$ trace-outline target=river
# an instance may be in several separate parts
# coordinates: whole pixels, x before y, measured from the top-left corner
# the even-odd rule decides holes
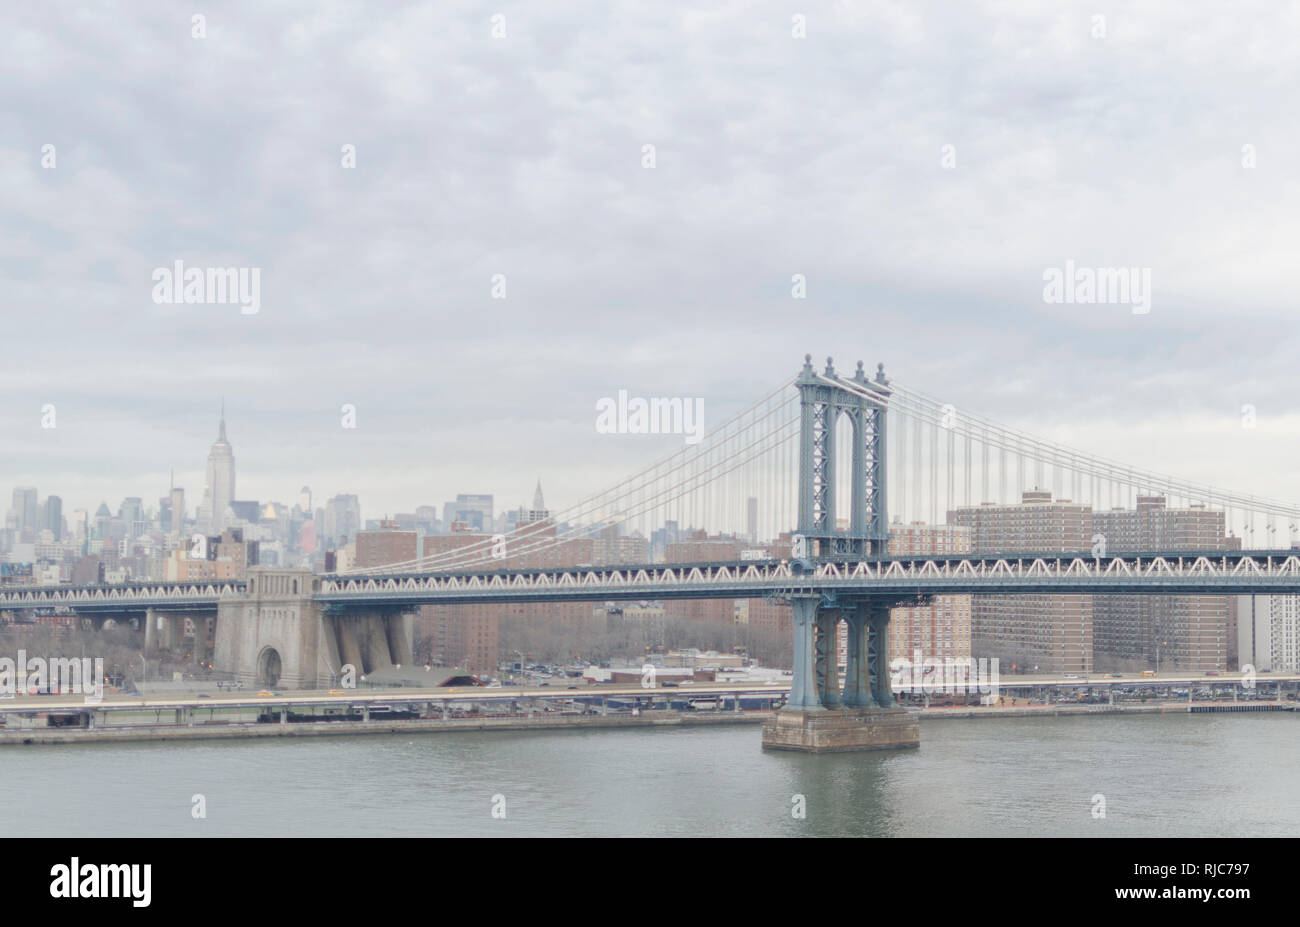
[[[4,747],[0,793],[10,834],[112,836],[384,836],[986,836],[1290,836],[1300,832],[1300,713],[925,720],[919,751],[818,755],[761,751],[758,725],[556,732],[479,732],[215,741]]]

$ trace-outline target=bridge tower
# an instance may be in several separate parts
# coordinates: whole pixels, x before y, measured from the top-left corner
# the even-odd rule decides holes
[[[824,374],[817,374],[811,364],[811,355],[806,355],[804,367],[796,381],[801,403],[799,510],[798,533],[808,547],[807,554],[816,559],[846,559],[887,553],[888,535],[886,480],[886,428],[889,391],[882,364],[878,366],[875,381],[866,379],[861,361],[847,386],[839,379],[828,356]],[[848,525],[841,529],[837,523],[837,428],[841,415],[848,419],[852,427],[850,504]]]
[[[829,356],[823,373],[815,372],[809,354],[795,384],[801,399],[799,510],[792,562],[795,580],[784,595],[791,602],[794,637],[794,666],[790,695],[784,708],[763,726],[763,747],[814,752],[901,748],[919,746],[919,727],[914,715],[895,706],[890,683],[888,643],[890,608],[898,598],[862,593],[814,593],[799,587],[798,577],[815,573],[821,565],[886,555],[888,551],[886,448],[889,383],[880,364],[874,380],[867,379],[860,361],[852,378],[840,378]],[[847,524],[841,526],[837,519],[837,430],[842,415],[851,424],[850,493]],[[848,650],[843,685],[838,678],[837,627],[841,619],[848,627]]]

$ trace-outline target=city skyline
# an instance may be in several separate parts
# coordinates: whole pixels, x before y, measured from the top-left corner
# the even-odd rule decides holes
[[[84,505],[69,504],[66,495],[53,491],[38,497],[40,486],[14,486],[6,514],[22,523],[54,528],[45,512],[46,499],[52,500],[70,533],[76,533],[81,526],[67,521],[69,517],[108,509],[120,513],[121,506],[131,502],[156,519],[167,503],[179,501],[184,505],[184,519],[196,529],[217,536],[228,522],[214,517],[210,495],[215,473],[230,487],[217,495],[238,505],[281,506],[291,510],[302,510],[310,517],[317,517],[339,498],[359,499],[359,493],[315,491],[306,483],[295,493],[296,499],[235,497],[235,465],[232,442],[227,439],[224,403],[219,418],[217,439],[210,445],[207,470],[198,499],[176,481],[174,469],[169,472],[168,492],[161,496],[129,495],[102,498],[96,503]],[[426,521],[440,521],[440,532],[447,532],[452,522],[467,520],[459,510],[482,508],[484,515],[471,518],[459,530],[490,533],[501,529],[507,516],[517,513],[522,521],[527,521],[528,504],[511,505],[495,493],[466,493],[449,490],[433,493],[434,498],[416,501],[377,514],[367,503],[366,510],[372,517],[361,519],[359,531],[382,520],[427,510],[433,513]],[[1097,513],[1135,511],[1142,504],[1143,490],[1133,486],[1121,491],[1118,505],[1090,499],[1072,499],[1069,493],[1037,485],[1043,473],[1040,464],[1037,479],[1032,465],[1026,470],[1022,460],[1020,472],[1012,471],[1009,484],[989,488],[989,498],[973,497],[962,505],[999,506],[1018,505],[1022,494],[1045,492],[1048,501],[1075,502]],[[702,530],[752,538],[761,543],[770,543],[788,528],[779,520],[775,531],[756,532],[757,512],[770,504],[766,498],[750,497],[745,500],[743,521],[719,522],[718,510],[706,511],[699,521],[666,518],[654,524],[657,529],[673,521],[683,530]],[[917,487],[915,498],[896,480],[890,491],[898,506],[891,510],[891,524],[950,525],[952,500]],[[1272,546],[1295,544],[1298,524],[1289,525],[1289,531],[1279,523],[1271,534]],[[542,479],[536,479],[533,491],[533,509],[538,511],[542,496]],[[595,524],[597,519],[579,520],[576,525]],[[1236,533],[1234,524],[1227,524],[1228,537]],[[911,505],[911,513],[905,516],[898,511]],[[304,498],[316,500],[303,510]],[[924,470],[921,479],[913,482],[924,483],[929,479]],[[596,496],[589,487],[583,500]],[[549,519],[555,510],[549,508],[544,513]],[[1191,507],[1205,507],[1204,502],[1194,502]],[[1266,533],[1261,529],[1258,537],[1262,542]],[[108,505],[116,499],[123,500],[115,506]],[[931,517],[924,517],[927,506]],[[1151,490],[1162,498],[1160,490]]]
[[[92,513],[101,505],[108,505],[115,510],[123,499],[144,500],[144,509],[157,515],[157,502],[168,498],[173,490],[185,492],[186,519],[205,524],[212,515],[200,506],[207,504],[207,492],[213,477],[204,474],[204,468],[180,472],[183,477],[187,472],[196,479],[193,486],[177,477],[176,468],[168,470],[168,483],[161,493],[155,496],[137,487],[123,487],[121,492],[108,494],[92,501],[88,498],[69,501],[69,496],[56,490],[40,496],[41,502],[48,497],[58,498],[64,518],[77,511]],[[264,504],[271,502],[294,506],[303,490],[311,489],[305,482],[299,489],[273,497],[255,497],[227,491],[220,496],[228,502],[246,499]],[[429,506],[437,507],[441,511],[444,506],[454,504],[445,497],[457,495],[457,490],[433,493],[434,499],[417,502],[385,512],[383,516],[391,516]],[[227,438],[227,426],[223,401],[218,420],[218,438],[208,446],[214,448],[222,445],[232,450],[234,442]],[[312,512],[323,509],[323,499],[350,494],[346,487],[339,487],[337,492],[319,492],[312,489],[312,498],[322,500],[322,504],[313,506]],[[540,490],[541,478],[536,478],[532,489],[521,495],[519,506],[506,505],[505,509],[526,508],[526,497],[531,494],[535,501]],[[13,493],[30,488],[43,493],[42,487],[16,483],[11,488]],[[238,475],[254,484],[264,482],[240,469]],[[230,460],[231,469],[227,476],[233,487],[236,473],[233,456]],[[211,449],[206,467],[210,475],[213,464]],[[489,491],[485,495],[495,498],[499,506],[502,496]],[[222,526],[218,524],[211,527],[212,533],[219,534]],[[6,513],[14,512],[13,502],[9,502]],[[16,500],[16,495],[6,493],[4,498]]]
[[[192,912],[215,886],[244,909],[374,913],[375,872],[350,893],[330,873],[336,852],[447,837],[950,838],[959,850],[1011,849],[1008,859],[909,874],[1018,911],[1028,884],[1085,908],[1159,899],[1232,913],[1280,897],[1287,860],[1257,840],[1300,829],[1300,432],[1294,254],[1300,241],[1300,70],[1300,5],[1207,1],[847,0],[793,7],[773,0],[448,3],[443,0],[234,0],[190,9],[164,0],[6,4],[0,36],[0,277],[7,306],[0,377],[0,799],[22,844],[17,901]],[[867,909],[888,918],[915,895],[887,882]],[[256,863],[240,889],[231,851],[248,846]],[[1206,856],[1204,838],[1231,838],[1248,851]],[[1015,852],[1047,837],[1055,854]]]

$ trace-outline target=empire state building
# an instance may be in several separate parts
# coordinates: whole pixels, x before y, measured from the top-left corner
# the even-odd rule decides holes
[[[214,535],[220,534],[233,518],[233,513],[228,510],[235,494],[235,461],[232,447],[227,438],[223,403],[218,437],[211,447],[207,460],[205,489],[199,523],[204,526],[207,533]]]

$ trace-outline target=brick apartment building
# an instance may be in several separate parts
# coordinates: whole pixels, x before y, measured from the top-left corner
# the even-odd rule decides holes
[[[950,660],[963,660],[971,657],[972,595],[946,595],[934,597],[930,605],[894,607],[891,611],[889,642],[891,660],[900,657],[911,661],[919,649],[923,659]],[[955,525],[929,525],[919,522],[906,525],[897,522],[890,527],[889,553],[898,556],[958,553],[969,553],[971,549],[971,533],[968,528]]]
[[[977,657],[997,657],[1002,672],[1085,673],[1093,671],[1094,620],[1092,595],[975,595],[971,608],[971,653]],[[1049,491],[1024,491],[1020,504],[986,504],[949,511],[948,523],[969,528],[971,553],[994,554],[1022,551],[1045,552],[1075,552],[1091,550],[1094,515],[1090,506],[1065,500],[1053,501]]]
[[[702,529],[691,533],[684,539],[666,545],[665,562],[674,563],[701,563],[740,560],[742,545],[738,539],[720,536],[709,536]],[[665,610],[667,614],[695,622],[722,625],[733,625],[736,619],[736,603],[734,599],[704,599],[665,602]]]
[[[1137,671],[1158,666],[1162,670],[1192,672],[1223,671],[1236,666],[1236,597],[1203,595],[1161,596],[1127,596],[1107,595],[1094,598],[1094,660],[1098,671]],[[1163,496],[1138,496],[1135,510],[1115,510],[1093,514],[1094,533],[1104,536],[1107,551],[1117,553],[1151,550],[1222,550],[1241,542],[1225,537],[1224,513],[1197,504],[1185,509],[1169,509]]]

